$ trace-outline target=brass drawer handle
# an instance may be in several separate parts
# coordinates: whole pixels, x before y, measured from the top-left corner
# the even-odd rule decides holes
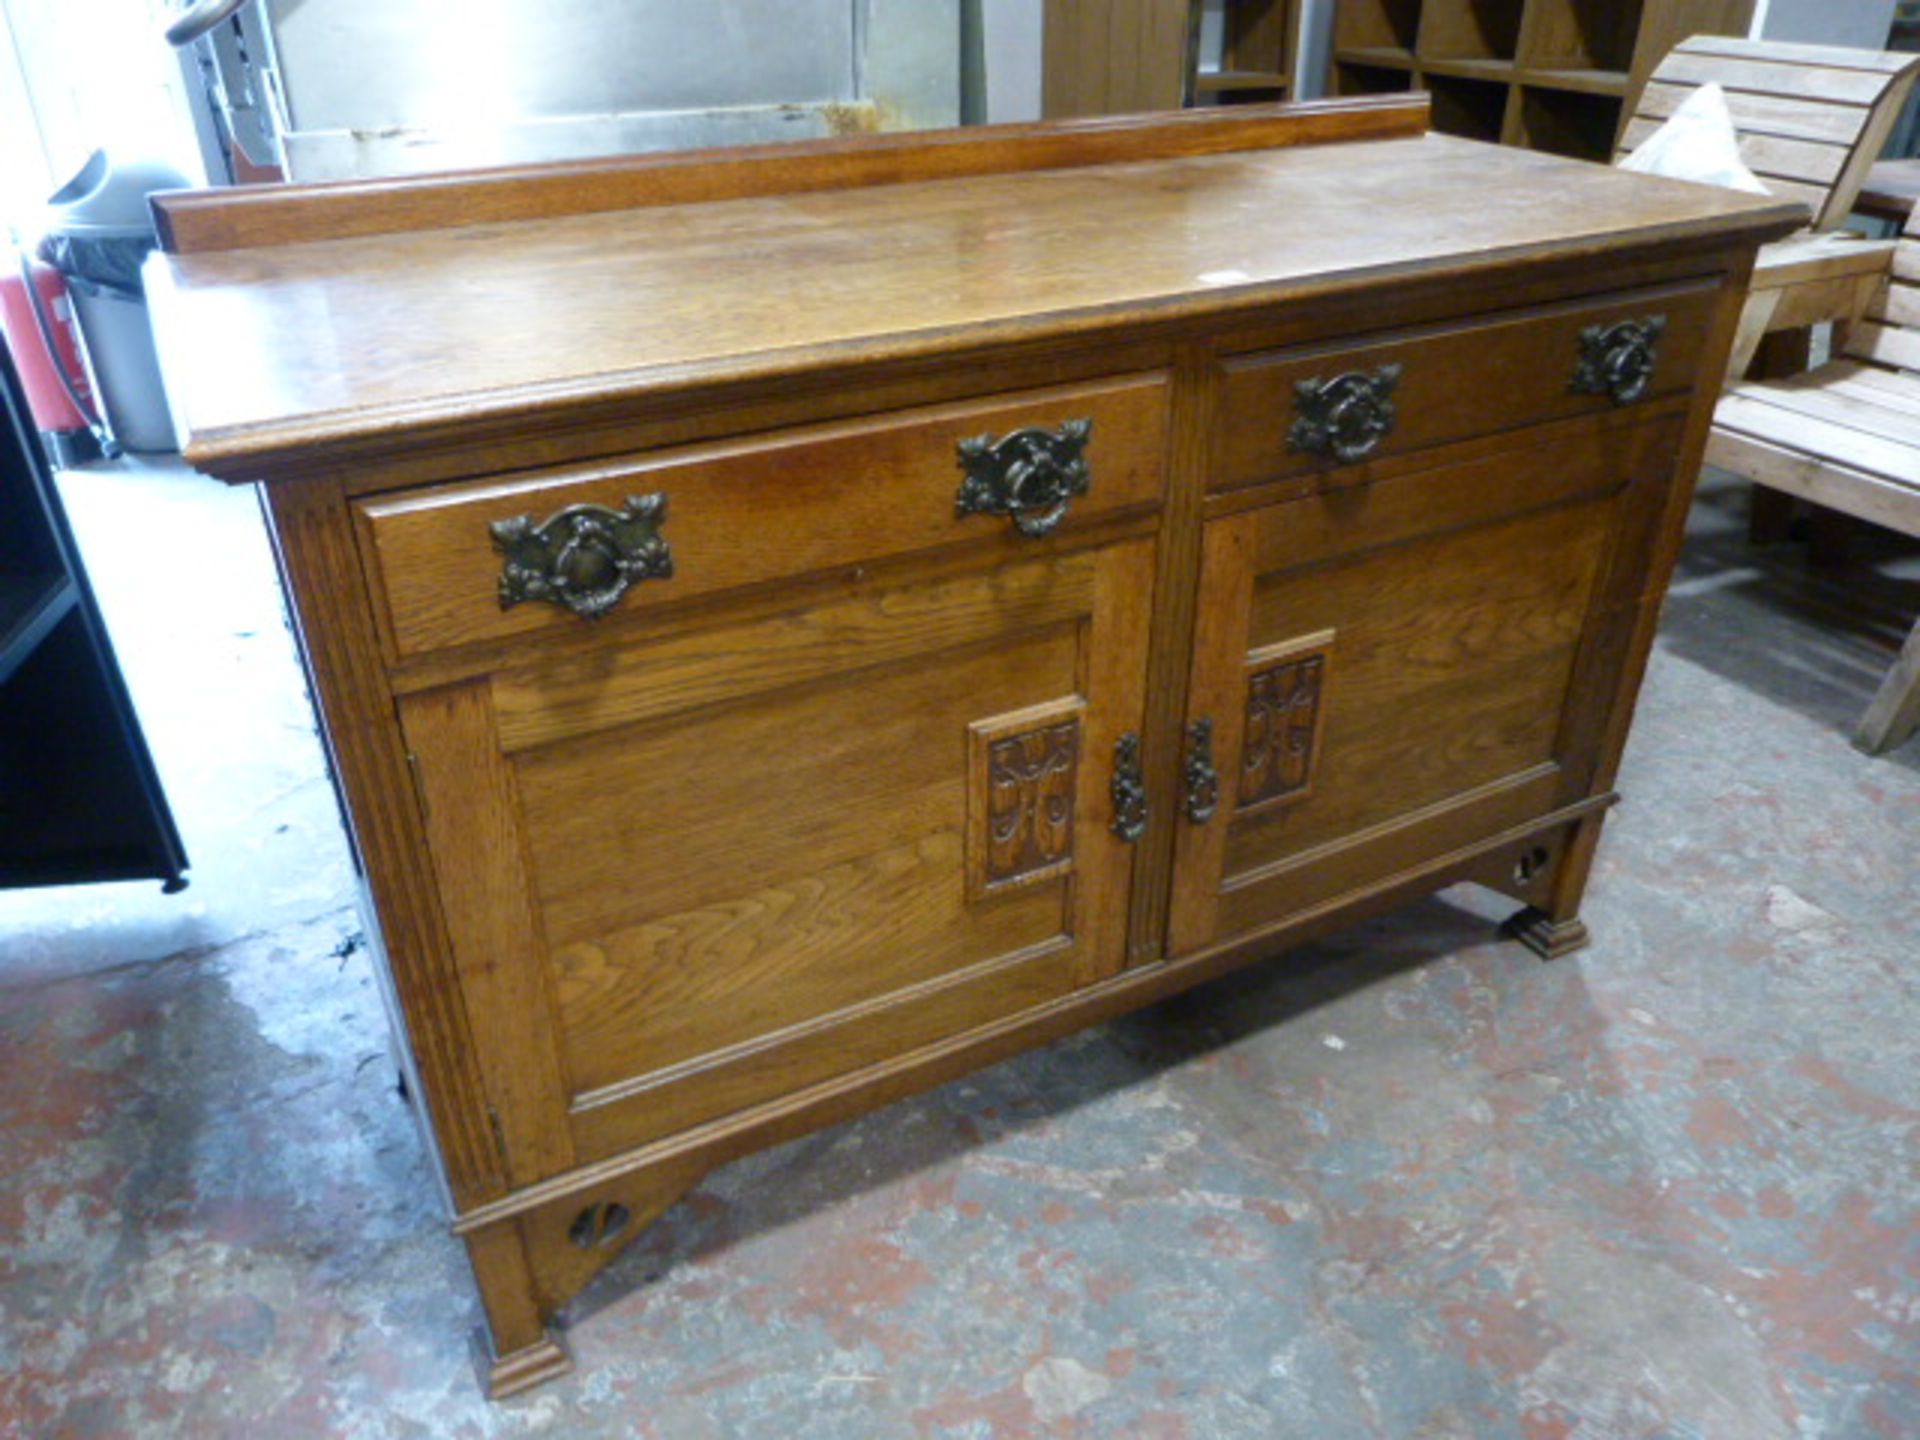
[[[1373,452],[1393,428],[1397,418],[1393,395],[1403,374],[1403,366],[1390,363],[1370,373],[1351,371],[1329,379],[1313,377],[1296,382],[1295,417],[1288,436],[1288,448],[1329,456],[1345,464],[1360,461]]]
[[[590,621],[603,617],[635,583],[651,578],[670,578],[673,573],[672,551],[658,532],[666,517],[667,496],[658,493],[629,497],[621,511],[587,503],[565,508],[538,525],[526,514],[490,523],[493,546],[506,557],[497,592],[502,610],[529,600],[557,604]]]
[[[1090,475],[1085,453],[1093,422],[1090,418],[1069,420],[1057,428],[1027,427],[998,438],[987,434],[960,441],[957,460],[965,476],[956,496],[956,514],[962,516],[977,513],[1010,516],[1020,533],[1037,538],[1051,533],[1065,517],[1072,497],[1088,494]]]
[[[1111,827],[1114,834],[1127,843],[1137,843],[1145,833],[1149,817],[1148,799],[1141,769],[1138,734],[1130,731],[1123,734],[1116,743],[1114,769],[1110,790],[1113,812]]]
[[[1643,399],[1649,392],[1658,360],[1658,343],[1669,325],[1666,315],[1655,314],[1640,320],[1628,320],[1609,325],[1594,324],[1581,331],[1578,341],[1579,351],[1571,387],[1574,394],[1609,394],[1616,405],[1628,405]]]
[[[1201,718],[1192,723],[1189,733],[1189,751],[1185,771],[1186,788],[1185,809],[1190,822],[1202,826],[1212,819],[1217,810],[1219,795],[1219,779],[1212,755],[1213,723],[1210,718]]]

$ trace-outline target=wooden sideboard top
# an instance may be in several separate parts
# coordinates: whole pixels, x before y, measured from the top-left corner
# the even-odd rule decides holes
[[[148,267],[161,353],[191,462],[234,480],[269,476],[294,453],[486,417],[543,415],[586,399],[637,397],[689,386],[1221,311],[1400,275],[1474,273],[1516,260],[1574,256],[1628,244],[1777,237],[1801,222],[1801,208],[1737,192],[1629,175],[1591,164],[1422,133],[1338,144],[1272,144],[1273,114],[1244,121],[1257,148],[1112,162],[1113,145],[1086,152],[1106,162],[953,174],[964,140],[944,141],[947,179],[843,181],[779,193],[776,179],[736,185],[737,198],[602,208],[606,196],[533,206],[529,218],[445,226],[459,195],[439,192],[394,233],[367,234],[385,206],[405,206],[403,183],[371,195],[340,224],[344,196],[291,192],[260,234],[301,234],[299,204],[313,203],[317,231],[342,237],[158,255]],[[217,195],[158,202],[170,232],[208,230]],[[658,191],[701,195],[684,166]],[[494,196],[464,213],[513,213]]]

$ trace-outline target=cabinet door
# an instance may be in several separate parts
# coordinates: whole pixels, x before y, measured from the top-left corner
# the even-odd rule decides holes
[[[1140,723],[1154,542],[1135,538],[934,581],[845,594],[775,617],[744,618],[516,667],[403,698],[400,712],[422,790],[431,847],[473,1031],[517,1184],[763,1101],[837,1078],[1064,994],[1122,967],[1133,847],[1114,833],[1111,786],[1116,748]]]
[[[1576,425],[1494,455],[1217,518],[1207,523],[1187,721],[1189,813],[1179,819],[1170,943],[1176,954],[1239,937],[1550,812],[1587,792],[1608,675],[1618,669],[1620,620],[1636,601],[1650,543],[1644,529],[1670,476],[1679,417],[1635,427]]]

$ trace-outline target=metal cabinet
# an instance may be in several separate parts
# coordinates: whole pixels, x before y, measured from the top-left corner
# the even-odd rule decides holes
[[[10,358],[0,355],[0,594],[0,888],[154,877],[170,892],[185,887],[186,858],[40,447],[27,425],[24,396]]]

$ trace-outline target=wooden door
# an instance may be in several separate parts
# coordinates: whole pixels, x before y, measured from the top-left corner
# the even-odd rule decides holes
[[[1591,422],[1553,427],[1498,454],[1222,516],[1206,523],[1187,718],[1188,814],[1179,819],[1170,931],[1173,954],[1227,941],[1391,878],[1397,871],[1538,817],[1587,793],[1610,677],[1651,545],[1645,532],[1672,463],[1679,419],[1637,426]]]
[[[1111,785],[1116,748],[1141,722],[1154,541],[1137,537],[891,588],[854,589],[781,615],[723,620],[562,660],[527,662],[401,700],[401,716],[423,795],[430,843],[475,1039],[516,1185],[850,1073],[1064,994],[1121,968],[1133,847],[1114,832]]]

